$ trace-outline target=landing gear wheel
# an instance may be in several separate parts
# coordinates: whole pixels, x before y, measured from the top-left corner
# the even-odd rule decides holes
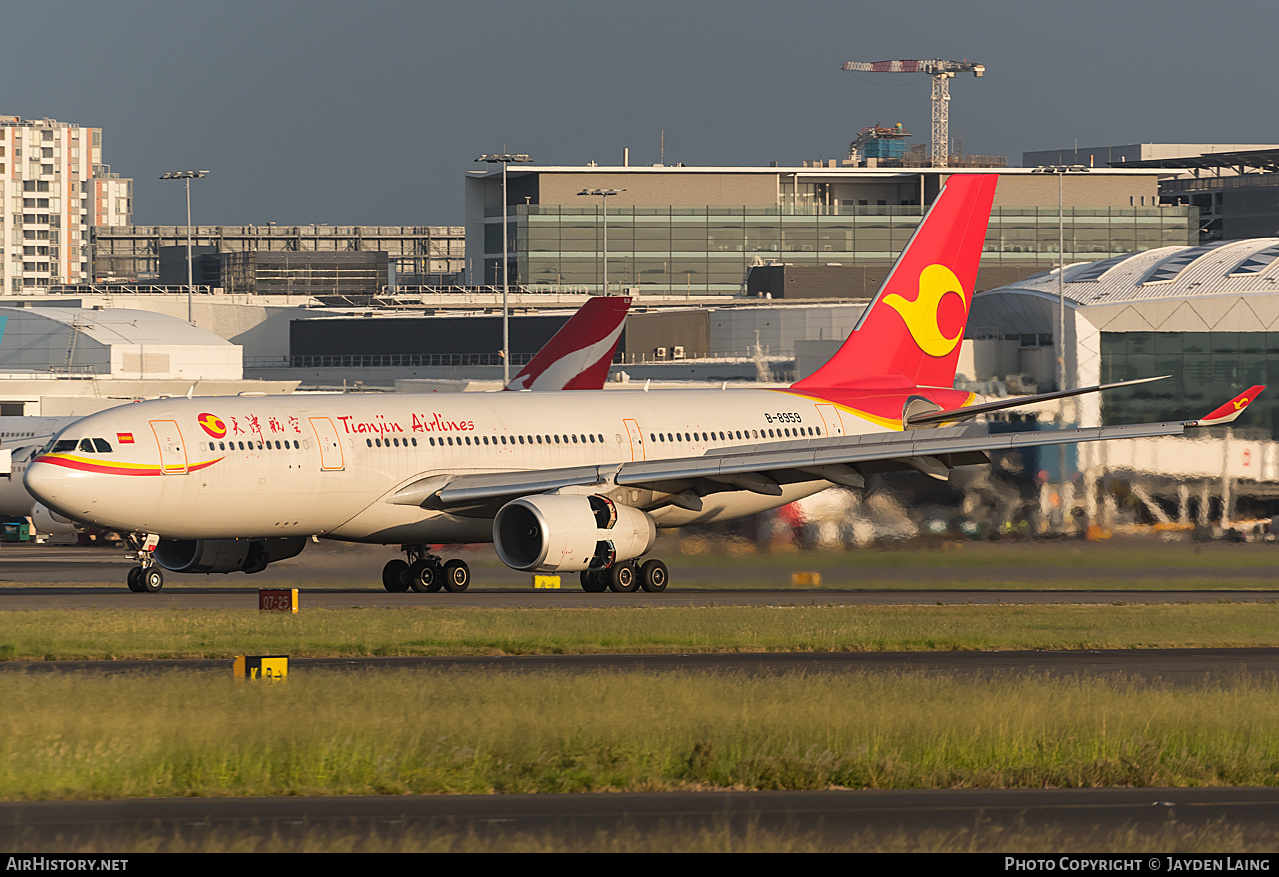
[[[143,568],[139,566],[131,568],[127,577],[127,584],[130,591],[141,594],[144,590],[141,584],[141,576],[143,572]]]
[[[462,593],[468,588],[470,580],[469,566],[464,561],[455,559],[444,564],[441,578],[444,589],[453,593]]]
[[[388,592],[401,593],[409,590],[409,564],[403,560],[398,558],[390,561],[384,566],[382,573],[382,581],[385,588]]]
[[[634,565],[628,562],[615,563],[608,573],[608,588],[614,592],[621,593],[628,593],[636,591],[639,586],[639,579]]]
[[[164,582],[164,578],[161,568],[157,566],[152,566],[145,568],[139,568],[139,573],[137,577],[137,581],[141,592],[153,593],[158,592],[162,589]]]
[[[423,593],[439,591],[442,586],[442,571],[435,560],[422,559],[415,562],[408,567],[408,584],[414,592]]]
[[[642,589],[646,592],[655,593],[664,591],[668,583],[668,571],[666,566],[662,561],[655,559],[650,559],[641,566],[639,574],[639,582]]]
[[[585,570],[580,573],[580,580],[582,589],[587,592],[592,593],[600,593],[606,590],[608,586],[606,580],[601,576],[600,572],[589,570]]]

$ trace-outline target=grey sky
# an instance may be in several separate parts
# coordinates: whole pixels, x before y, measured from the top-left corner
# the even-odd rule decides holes
[[[106,162],[135,181],[134,220],[140,224],[185,222],[181,185],[155,179],[169,169],[208,168],[214,175],[191,185],[197,223],[461,224],[463,177],[477,154],[505,149],[530,153],[538,164],[616,164],[629,146],[632,165],[658,162],[660,130],[665,129],[665,162],[698,165],[760,165],[844,156],[849,139],[865,124],[903,122],[917,143],[929,142],[929,83],[925,76],[856,74],[841,72],[842,61],[934,57],[978,60],[987,66],[986,78],[960,77],[952,82],[951,135],[962,134],[965,152],[1005,154],[1016,164],[1025,150],[1135,142],[1279,142],[1274,110],[1276,4],[1267,0],[1232,0],[1213,3],[1076,0],[1052,5],[1010,0],[919,0],[873,3],[820,0],[636,0],[628,5],[578,0],[439,2],[400,0],[225,0],[197,4],[178,0],[46,1],[4,5],[0,113],[101,126]]]

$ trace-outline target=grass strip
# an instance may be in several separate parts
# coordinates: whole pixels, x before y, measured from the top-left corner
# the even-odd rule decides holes
[[[1279,604],[1204,604],[837,606],[746,607],[626,607],[599,609],[305,609],[296,615],[242,610],[40,610],[5,613],[0,631],[0,660],[228,658],[238,654],[287,654],[300,657],[759,652],[1265,647],[1279,643]]]
[[[181,796],[556,793],[698,789],[961,788],[1274,785],[1279,777],[1279,681],[1250,678],[1186,688],[1119,679],[1012,676],[981,680],[921,673],[747,675],[715,672],[651,674],[608,672],[572,676],[422,671],[353,674],[315,671],[278,683],[247,684],[196,673],[0,677],[0,799],[30,800]]]

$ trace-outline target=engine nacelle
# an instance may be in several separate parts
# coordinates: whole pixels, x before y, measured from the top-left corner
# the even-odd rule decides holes
[[[263,539],[178,540],[161,539],[152,553],[156,562],[165,569],[176,572],[193,573],[226,573],[239,571],[254,573],[262,571],[269,563],[297,556],[306,546],[306,537],[276,537]]]
[[[37,533],[54,534],[73,534],[79,532],[80,526],[73,521],[56,513],[41,503],[37,503],[32,507],[31,514],[32,525]]]
[[[607,568],[615,562],[639,557],[651,549],[657,537],[654,519],[645,512],[614,502],[603,496],[561,495],[536,495],[515,500],[502,507],[495,517],[493,529],[495,548],[500,559],[511,568],[526,571],[576,571]]]

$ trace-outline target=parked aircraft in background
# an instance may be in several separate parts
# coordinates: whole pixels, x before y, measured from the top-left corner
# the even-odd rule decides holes
[[[860,488],[869,473],[913,469],[943,479],[953,467],[985,462],[989,451],[1025,446],[1165,435],[1235,418],[1256,392],[1249,391],[1200,421],[993,435],[979,424],[952,425],[981,413],[1068,394],[1053,394],[977,405],[953,384],[997,176],[957,173],[949,179],[851,336],[824,367],[788,389],[701,390],[172,399],[145,402],[88,417],[64,429],[26,471],[26,486],[61,515],[133,535],[140,563],[128,576],[132,590],[158,591],[164,572],[255,572],[299,553],[310,537],[400,545],[407,558],[390,560],[382,570],[382,583],[390,591],[465,590],[471,578],[466,563],[433,555],[430,545],[492,541],[500,560],[516,570],[578,572],[587,591],[661,591],[667,586],[668,568],[649,554],[658,528],[722,521],[774,508],[837,484]]]
[[[76,416],[3,416],[0,419],[0,448],[15,447],[28,444],[38,444],[42,446],[50,436],[80,417]]]
[[[26,489],[22,479],[26,468],[53,435],[80,417],[74,416],[5,416],[0,418],[0,520],[12,520],[18,518],[29,518],[38,532],[66,534],[77,532],[78,527],[74,522],[56,515],[35,500]]]
[[[511,390],[600,390],[604,387],[632,300],[626,296],[591,297],[555,334],[504,389]]]

